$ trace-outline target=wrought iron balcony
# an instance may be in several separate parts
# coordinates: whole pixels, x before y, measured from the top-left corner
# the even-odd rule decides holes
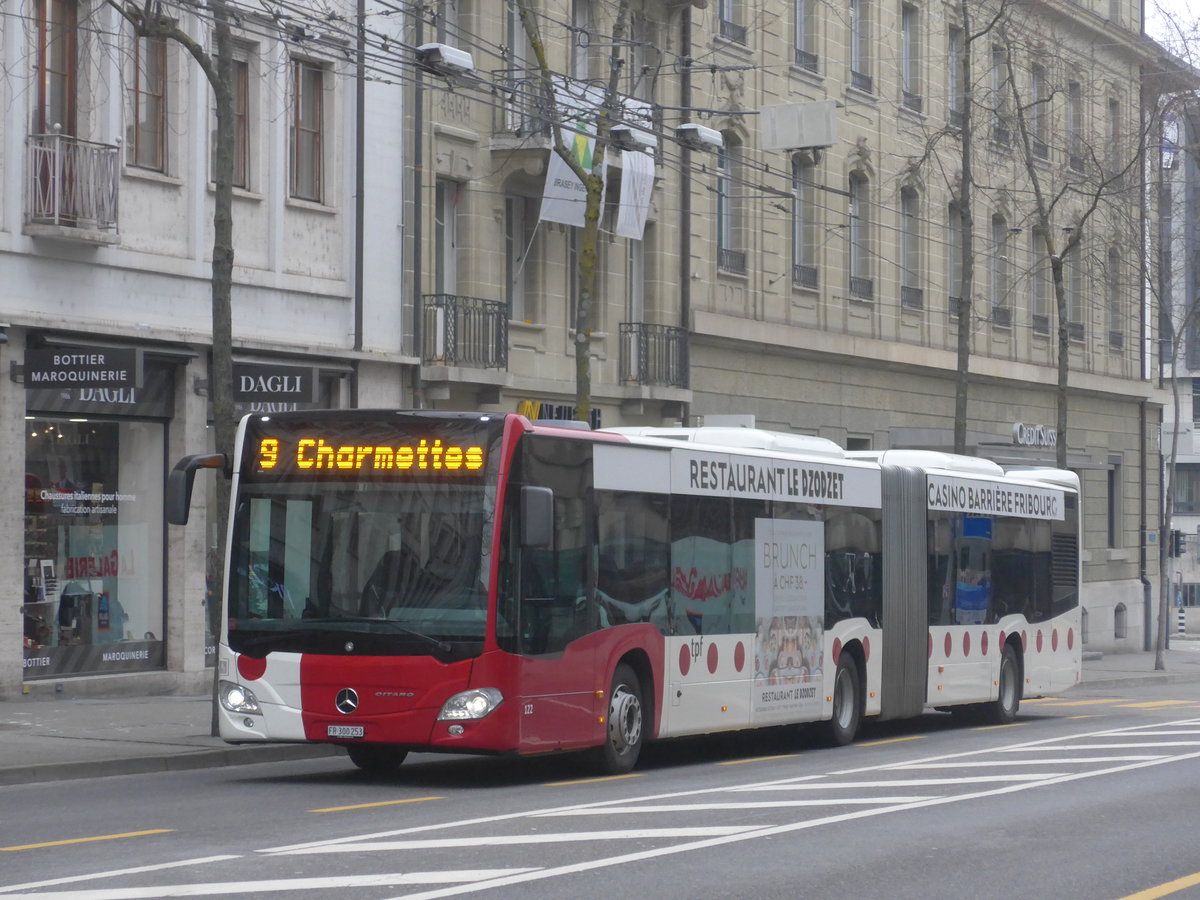
[[[745,274],[747,270],[746,252],[724,248],[718,248],[718,267],[721,271],[739,274]]]
[[[911,110],[919,113],[923,111],[923,97],[919,94],[904,90],[902,93],[902,101],[904,106]]]
[[[1032,319],[1032,324],[1034,333],[1039,334],[1049,334],[1050,330],[1049,323],[1049,316],[1045,315],[1033,314]]]
[[[1070,340],[1077,341],[1083,341],[1085,336],[1084,323],[1075,321],[1068,321],[1068,336]]]
[[[97,232],[115,232],[117,227],[118,176],[118,147],[101,144],[58,133],[30,135],[27,139],[25,220],[27,226],[50,226]]]
[[[868,93],[873,93],[873,77],[867,74],[851,70],[851,86],[856,89]]]
[[[497,84],[501,101],[495,105],[496,117],[495,130],[500,133],[524,137],[538,136],[545,137],[550,136],[551,106],[543,80],[537,75],[522,75],[514,78],[514,73],[506,71],[493,72],[493,80]]]
[[[688,367],[686,333],[682,327],[645,323],[620,323],[620,350],[619,355],[620,377],[622,382],[643,385],[656,385],[684,388],[688,388]]]
[[[1050,155],[1049,146],[1042,140],[1036,137],[1032,139],[1032,151],[1035,158],[1044,160],[1048,160]]]
[[[849,280],[850,294],[852,298],[863,300],[874,300],[873,280],[869,278],[851,276]]]
[[[901,305],[906,308],[917,309],[923,308],[924,304],[923,289],[916,287],[902,285],[900,289]]]
[[[796,66],[814,72],[818,71],[819,62],[819,58],[816,54],[800,48],[795,48],[794,61]]]
[[[819,272],[818,267],[798,264],[794,264],[792,270],[792,280],[794,285],[805,288],[812,289],[817,289],[819,286]]]
[[[992,307],[991,315],[992,323],[999,326],[1011,327],[1012,323],[1012,311],[1010,307],[1001,305],[997,305]]]
[[[506,303],[448,294],[434,294],[423,296],[423,310],[422,361],[426,364],[480,368],[507,369],[508,341],[508,317]]]
[[[745,44],[747,36],[747,28],[732,21],[722,18],[720,21],[720,33],[721,37],[734,41],[741,44]]]

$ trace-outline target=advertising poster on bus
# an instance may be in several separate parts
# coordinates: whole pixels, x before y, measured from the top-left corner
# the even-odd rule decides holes
[[[823,665],[823,621],[824,527],[820,521],[755,519],[756,556],[754,574],[756,626],[755,668],[753,691],[753,713],[756,721],[813,716],[820,712],[821,698],[819,694]]]

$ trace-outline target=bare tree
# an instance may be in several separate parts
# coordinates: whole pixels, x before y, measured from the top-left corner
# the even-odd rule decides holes
[[[212,351],[208,388],[213,413],[216,450],[232,460],[236,427],[234,419],[232,356],[232,274],[234,257],[232,210],[235,150],[233,41],[230,25],[230,12],[225,0],[206,0],[198,6],[188,2],[165,3],[160,0],[106,0],[132,27],[138,38],[162,38],[179,43],[198,64],[212,89],[215,98],[216,128],[213,174],[215,183],[214,234],[211,269]],[[180,12],[199,14],[205,7],[213,22],[214,53],[179,25]],[[224,474],[216,494],[215,533],[224,536],[229,514],[228,481]],[[212,635],[220,634],[220,588],[214,597],[210,595],[207,612]],[[211,588],[221,584],[222,563],[216,555],[209,554],[207,582]],[[212,730],[216,735],[217,713],[213,706]],[[214,692],[218,669],[214,666]]]
[[[592,114],[590,124],[595,140],[590,169],[586,169],[563,140],[560,111],[555,96],[555,74],[549,64],[541,32],[527,0],[516,0],[521,22],[529,42],[550,110],[553,150],[571,169],[586,191],[584,219],[577,269],[579,291],[574,320],[575,350],[576,419],[589,422],[591,410],[591,337],[594,323],[593,306],[596,296],[600,222],[604,201],[604,170],[610,131],[621,111],[622,102],[617,90],[623,62],[622,51],[629,20],[630,0],[619,0],[609,38],[609,71],[602,101]]]

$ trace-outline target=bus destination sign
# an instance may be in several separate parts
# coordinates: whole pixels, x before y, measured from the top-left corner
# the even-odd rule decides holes
[[[355,473],[375,477],[404,476],[461,477],[468,478],[482,471],[485,460],[484,446],[445,442],[440,438],[423,438],[396,445],[362,444],[331,441],[319,435],[287,437],[265,437],[259,438],[252,462],[258,474],[276,474],[319,479]]]

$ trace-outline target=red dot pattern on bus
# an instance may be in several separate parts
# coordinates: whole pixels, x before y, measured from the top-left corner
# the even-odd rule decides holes
[[[266,658],[257,658],[245,655],[239,655],[237,662],[238,673],[243,679],[252,681],[261,678],[265,672],[267,663]]]
[[[680,647],[679,658],[679,667],[681,675],[686,676],[690,669],[691,658],[690,647],[686,644]]]
[[[707,665],[710,674],[715,674],[718,666],[719,656],[717,645],[714,643],[710,643],[707,655]]]
[[[734,664],[736,671],[740,673],[744,668],[746,657],[746,652],[744,643],[739,641],[735,647],[734,660]]]

